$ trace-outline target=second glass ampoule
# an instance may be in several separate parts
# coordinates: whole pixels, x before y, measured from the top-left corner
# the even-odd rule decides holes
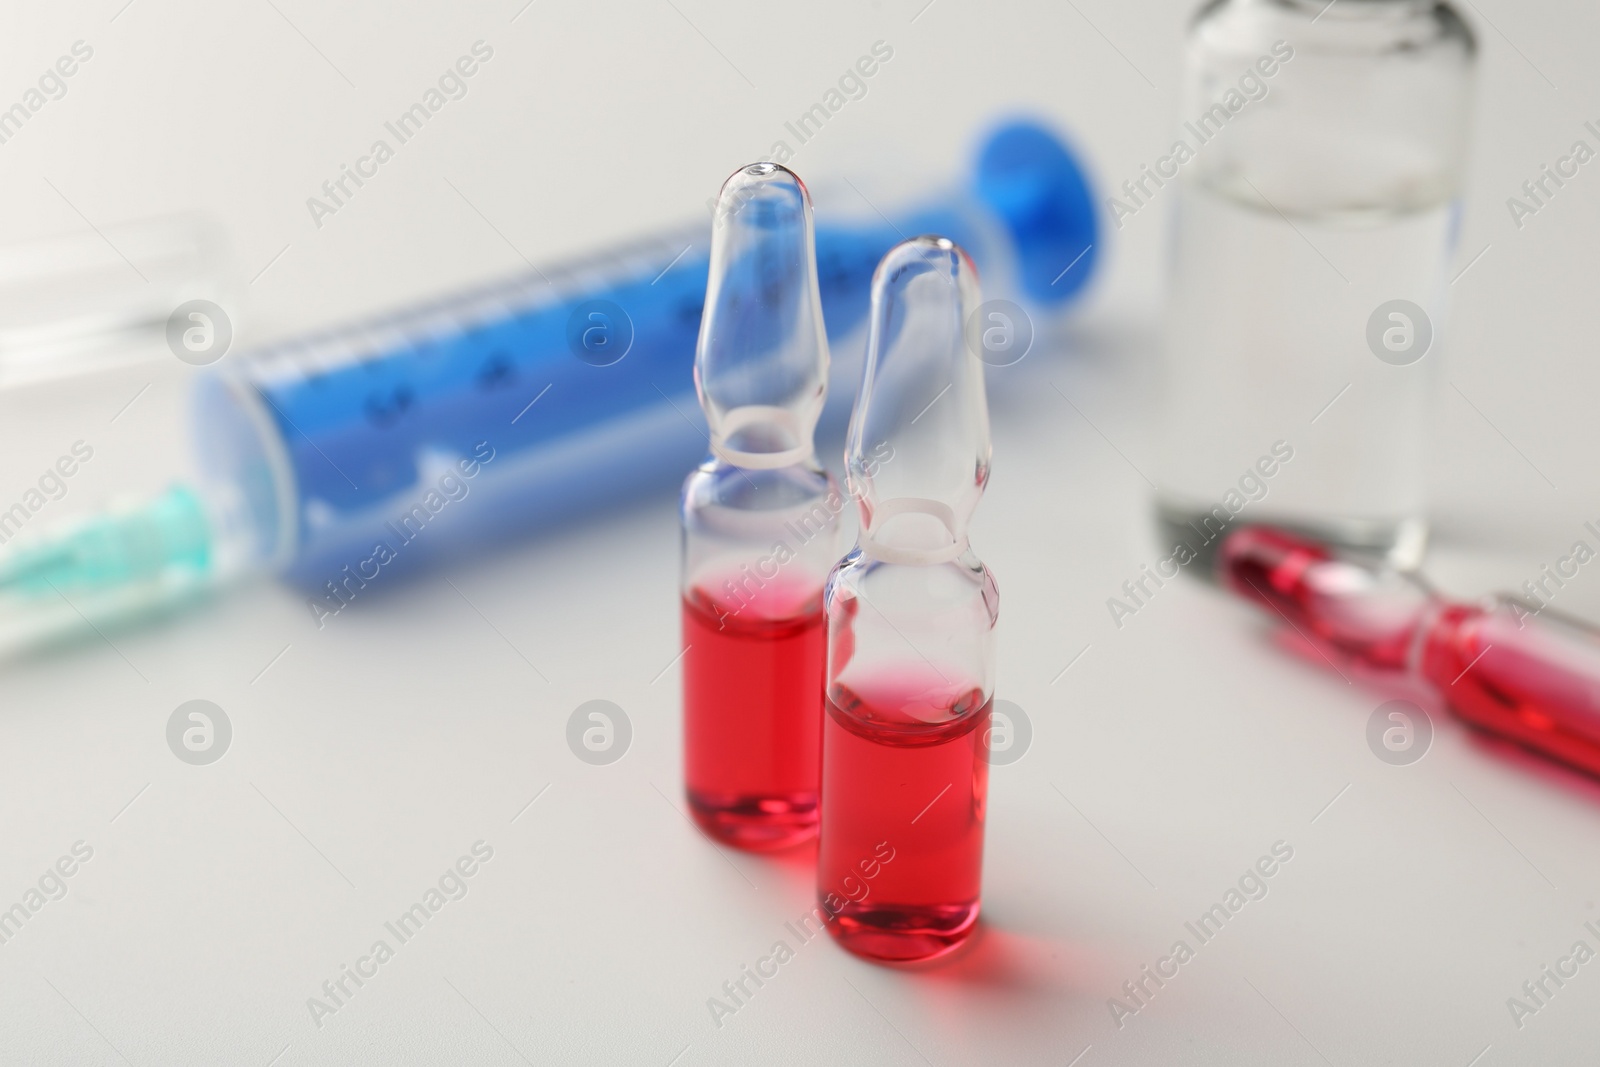
[[[922,960],[950,951],[971,935],[979,913],[994,670],[992,640],[998,609],[996,581],[968,544],[967,525],[988,480],[990,442],[982,363],[967,347],[964,327],[980,303],[975,269],[964,251],[943,237],[918,237],[893,248],[875,272],[867,363],[851,421],[847,458],[848,481],[862,518],[859,543],[829,577],[827,593],[828,661],[818,893],[831,933],[852,953],[879,960]]]
[[[710,431],[711,455],[686,479],[682,496],[685,786],[692,815],[717,840],[748,849],[778,849],[811,837],[817,828],[824,649],[823,584],[838,555],[842,495],[814,455],[813,432],[824,403],[829,359],[818,288],[810,198],[799,177],[777,164],[757,163],[738,170],[724,185],[715,219],[708,287],[694,375]]]

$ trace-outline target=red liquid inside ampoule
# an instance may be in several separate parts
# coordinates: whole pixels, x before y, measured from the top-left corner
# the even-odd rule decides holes
[[[770,581],[749,598],[726,604],[698,587],[683,597],[684,675],[684,748],[686,793],[694,819],[712,837],[743,849],[783,849],[816,833],[826,635],[819,588]]]
[[[867,958],[890,961],[924,960],[952,950],[973,933],[979,912],[988,763],[983,741],[993,707],[978,688],[939,686],[945,695],[929,697],[929,688],[906,678],[852,690],[836,683],[827,703],[823,732],[823,809],[818,868],[818,899],[831,918],[828,929],[845,948]]]
[[[1237,593],[1263,604],[1306,638],[1319,640],[1362,666],[1380,671],[1409,670],[1418,634],[1432,615],[1435,601],[1426,590],[1404,575],[1333,558],[1323,545],[1271,527],[1246,527],[1228,536],[1218,554],[1219,577]]]
[[[1422,671],[1460,716],[1468,722],[1595,775],[1600,775],[1600,645],[1591,631],[1540,618],[1524,617],[1504,608],[1490,611],[1471,605],[1450,604],[1429,632],[1422,653]]]
[[[1510,601],[1493,608],[1448,601],[1404,577],[1332,558],[1324,547],[1288,532],[1263,527],[1243,529],[1227,538],[1218,557],[1223,579],[1238,592],[1265,604],[1305,636],[1318,640],[1364,667],[1421,674],[1455,713],[1472,725],[1594,775],[1600,775],[1600,636],[1592,627]]]

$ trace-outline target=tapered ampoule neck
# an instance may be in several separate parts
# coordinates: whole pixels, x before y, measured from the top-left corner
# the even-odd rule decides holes
[[[809,460],[813,453],[813,432],[824,403],[829,359],[817,275],[811,202],[803,182],[792,172],[774,163],[755,163],[734,172],[721,189],[713,232],[708,287],[696,358],[695,383],[709,424],[712,452],[729,463],[748,468],[777,468]]]
[[[852,417],[846,457],[848,482],[861,511],[861,547],[866,554],[889,562],[936,563],[954,559],[967,551],[967,525],[988,480],[991,448],[982,363],[967,344],[967,325],[980,302],[977,272],[966,252],[946,237],[922,236],[900,243],[886,255],[874,274],[867,362]]]

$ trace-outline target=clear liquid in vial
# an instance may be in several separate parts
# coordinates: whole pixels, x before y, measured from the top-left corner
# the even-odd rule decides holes
[[[1237,522],[1269,522],[1308,533],[1338,547],[1382,553],[1398,564],[1414,563],[1425,542],[1423,485],[1428,408],[1442,319],[1445,267],[1453,240],[1454,206],[1448,199],[1424,210],[1343,212],[1337,215],[1281,214],[1247,188],[1243,197],[1195,181],[1179,182],[1166,344],[1157,508],[1165,548],[1182,540],[1209,557],[1219,520],[1213,515],[1231,489],[1250,501],[1237,513]],[[1367,345],[1367,322],[1379,305],[1399,298],[1422,306],[1432,322],[1433,340],[1425,357],[1404,367],[1384,362]],[[1270,476],[1241,480],[1280,441],[1293,453]]]

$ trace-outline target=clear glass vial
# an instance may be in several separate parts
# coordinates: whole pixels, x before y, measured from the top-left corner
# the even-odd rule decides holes
[[[797,176],[777,164],[759,163],[738,170],[723,186],[713,234],[709,281],[695,368],[696,385],[710,431],[711,453],[683,484],[684,783],[692,815],[708,835],[738,847],[760,850],[785,847],[815,835],[817,826],[824,656],[823,585],[838,554],[842,494],[814,456],[813,433],[825,399],[829,357],[819,295],[810,198]]]
[[[1337,546],[1385,554],[1398,564],[1415,562],[1425,543],[1424,465],[1430,403],[1459,209],[1457,200],[1467,142],[1476,50],[1473,35],[1452,6],[1437,0],[1216,0],[1202,8],[1190,29],[1178,139],[1124,194],[1141,202],[1170,196],[1176,214],[1164,363],[1157,510],[1164,541],[1210,556],[1224,526],[1265,521],[1300,530]]]

